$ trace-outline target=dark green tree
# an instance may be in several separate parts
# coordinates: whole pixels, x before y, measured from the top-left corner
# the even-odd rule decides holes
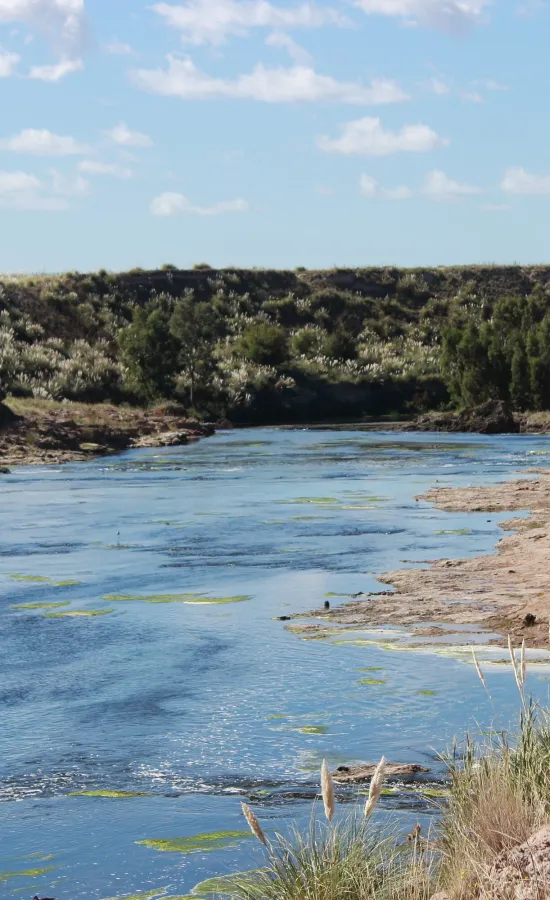
[[[185,374],[189,385],[190,403],[194,405],[197,387],[204,387],[208,382],[215,368],[212,352],[219,324],[215,311],[210,303],[197,302],[191,297],[185,297],[177,303],[170,321],[171,332],[178,345],[178,361],[180,370]]]
[[[357,347],[353,335],[342,327],[337,327],[331,334],[327,335],[322,348],[322,354],[330,358],[343,360],[350,359],[355,359],[357,356]]]
[[[131,324],[120,332],[119,339],[122,359],[129,371],[128,383],[144,400],[149,401],[170,396],[173,389],[173,381],[177,364],[177,347],[170,330],[169,322],[164,313],[157,309],[149,313],[144,309],[138,308],[134,310]]]
[[[237,343],[237,350],[241,355],[258,364],[277,365],[285,361],[288,357],[288,344],[285,331],[281,327],[260,321],[246,329],[240,337]]]

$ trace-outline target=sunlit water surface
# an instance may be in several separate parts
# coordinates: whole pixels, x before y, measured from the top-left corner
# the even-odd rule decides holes
[[[260,866],[261,847],[243,835],[227,845],[188,853],[164,852],[138,842],[244,829],[239,801],[249,799],[267,831],[285,830],[293,819],[308,822],[323,757],[333,764],[386,757],[429,766],[432,780],[443,773],[437,757],[463,729],[486,730],[494,716],[471,665],[445,656],[299,639],[274,617],[322,607],[326,595],[381,589],[374,575],[431,559],[491,553],[504,515],[443,513],[414,498],[437,482],[454,486],[505,481],[523,468],[547,465],[550,443],[546,438],[408,435],[352,431],[260,429],[222,433],[189,447],[144,451],[55,468],[20,469],[0,481],[0,730],[0,897],[108,898],[165,889],[169,895],[184,895],[206,877]],[[382,799],[379,818],[398,816],[404,827],[431,811],[407,792]],[[509,672],[495,671],[487,675],[502,722],[514,719],[518,703]],[[548,697],[548,676],[534,671],[529,687],[537,697]],[[78,796],[78,792],[110,790],[145,794],[122,798]],[[106,615],[67,617],[59,613],[108,610]],[[238,597],[239,602],[196,603]]]

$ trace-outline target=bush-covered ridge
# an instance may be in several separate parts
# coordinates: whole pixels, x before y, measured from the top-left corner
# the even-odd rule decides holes
[[[241,421],[282,421],[415,412],[447,404],[450,394],[458,401],[497,395],[546,408],[542,396],[545,329],[531,341],[527,322],[523,339],[527,361],[515,359],[514,371],[521,370],[522,388],[511,392],[508,383],[513,362],[513,352],[498,377],[485,377],[492,364],[486,331],[504,298],[514,297],[516,313],[530,296],[538,329],[549,308],[550,267],[466,267],[404,270],[390,267],[318,271],[216,270],[203,266],[187,271],[168,266],[158,271],[0,277],[0,389],[17,395],[76,400],[149,402],[160,397],[173,397],[211,416],[229,416]],[[526,387],[530,376],[529,350],[537,351],[537,390]],[[482,350],[487,358],[475,378],[468,375],[472,345],[477,366]],[[465,355],[460,336],[469,329],[470,338]],[[509,327],[522,331],[516,317]]]

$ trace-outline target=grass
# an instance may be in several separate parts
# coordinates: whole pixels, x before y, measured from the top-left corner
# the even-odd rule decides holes
[[[384,794],[384,759],[380,764],[372,780],[365,809],[333,822],[336,806],[332,779],[324,762],[320,779],[327,823],[317,821],[314,810],[309,830],[305,834],[294,828],[288,837],[277,835],[271,840],[250,808],[243,803],[243,812],[252,832],[265,847],[266,863],[261,869],[231,876],[228,896],[235,900],[429,900],[438,891],[445,891],[451,900],[477,900],[491,896],[491,870],[498,855],[525,842],[550,819],[550,712],[534,704],[525,694],[526,668],[524,647],[518,657],[510,644],[510,654],[521,703],[520,723],[516,736],[494,729],[488,733],[487,744],[477,745],[467,738],[460,753],[455,749],[449,760],[448,788],[424,791],[441,807],[441,818],[428,837],[422,836],[418,825],[405,838],[395,823],[384,830],[370,818],[379,797]],[[476,670],[491,701],[486,680],[474,654]],[[543,891],[541,900],[550,896]]]

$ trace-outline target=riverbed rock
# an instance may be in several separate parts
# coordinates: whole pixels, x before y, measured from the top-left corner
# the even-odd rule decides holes
[[[466,432],[490,434],[520,433],[520,421],[515,418],[510,408],[503,400],[491,400],[479,406],[462,410],[457,412],[432,413],[419,417],[405,430],[457,432]]]
[[[490,898],[490,900],[548,900],[550,896],[550,826],[544,826],[521,845],[510,850],[503,851],[497,858],[491,870],[487,885],[480,896]]]
[[[332,775],[333,780],[338,783],[343,784],[361,783],[370,780],[373,776],[378,764],[376,763],[364,763],[354,766],[340,766]],[[429,772],[427,768],[417,764],[391,763],[387,763],[385,769],[385,776],[390,778],[393,777],[404,777]]]
[[[141,436],[132,442],[133,448],[152,448],[178,446],[187,444],[189,440],[189,435],[187,431],[176,431],[172,432],[165,432],[157,434]]]

